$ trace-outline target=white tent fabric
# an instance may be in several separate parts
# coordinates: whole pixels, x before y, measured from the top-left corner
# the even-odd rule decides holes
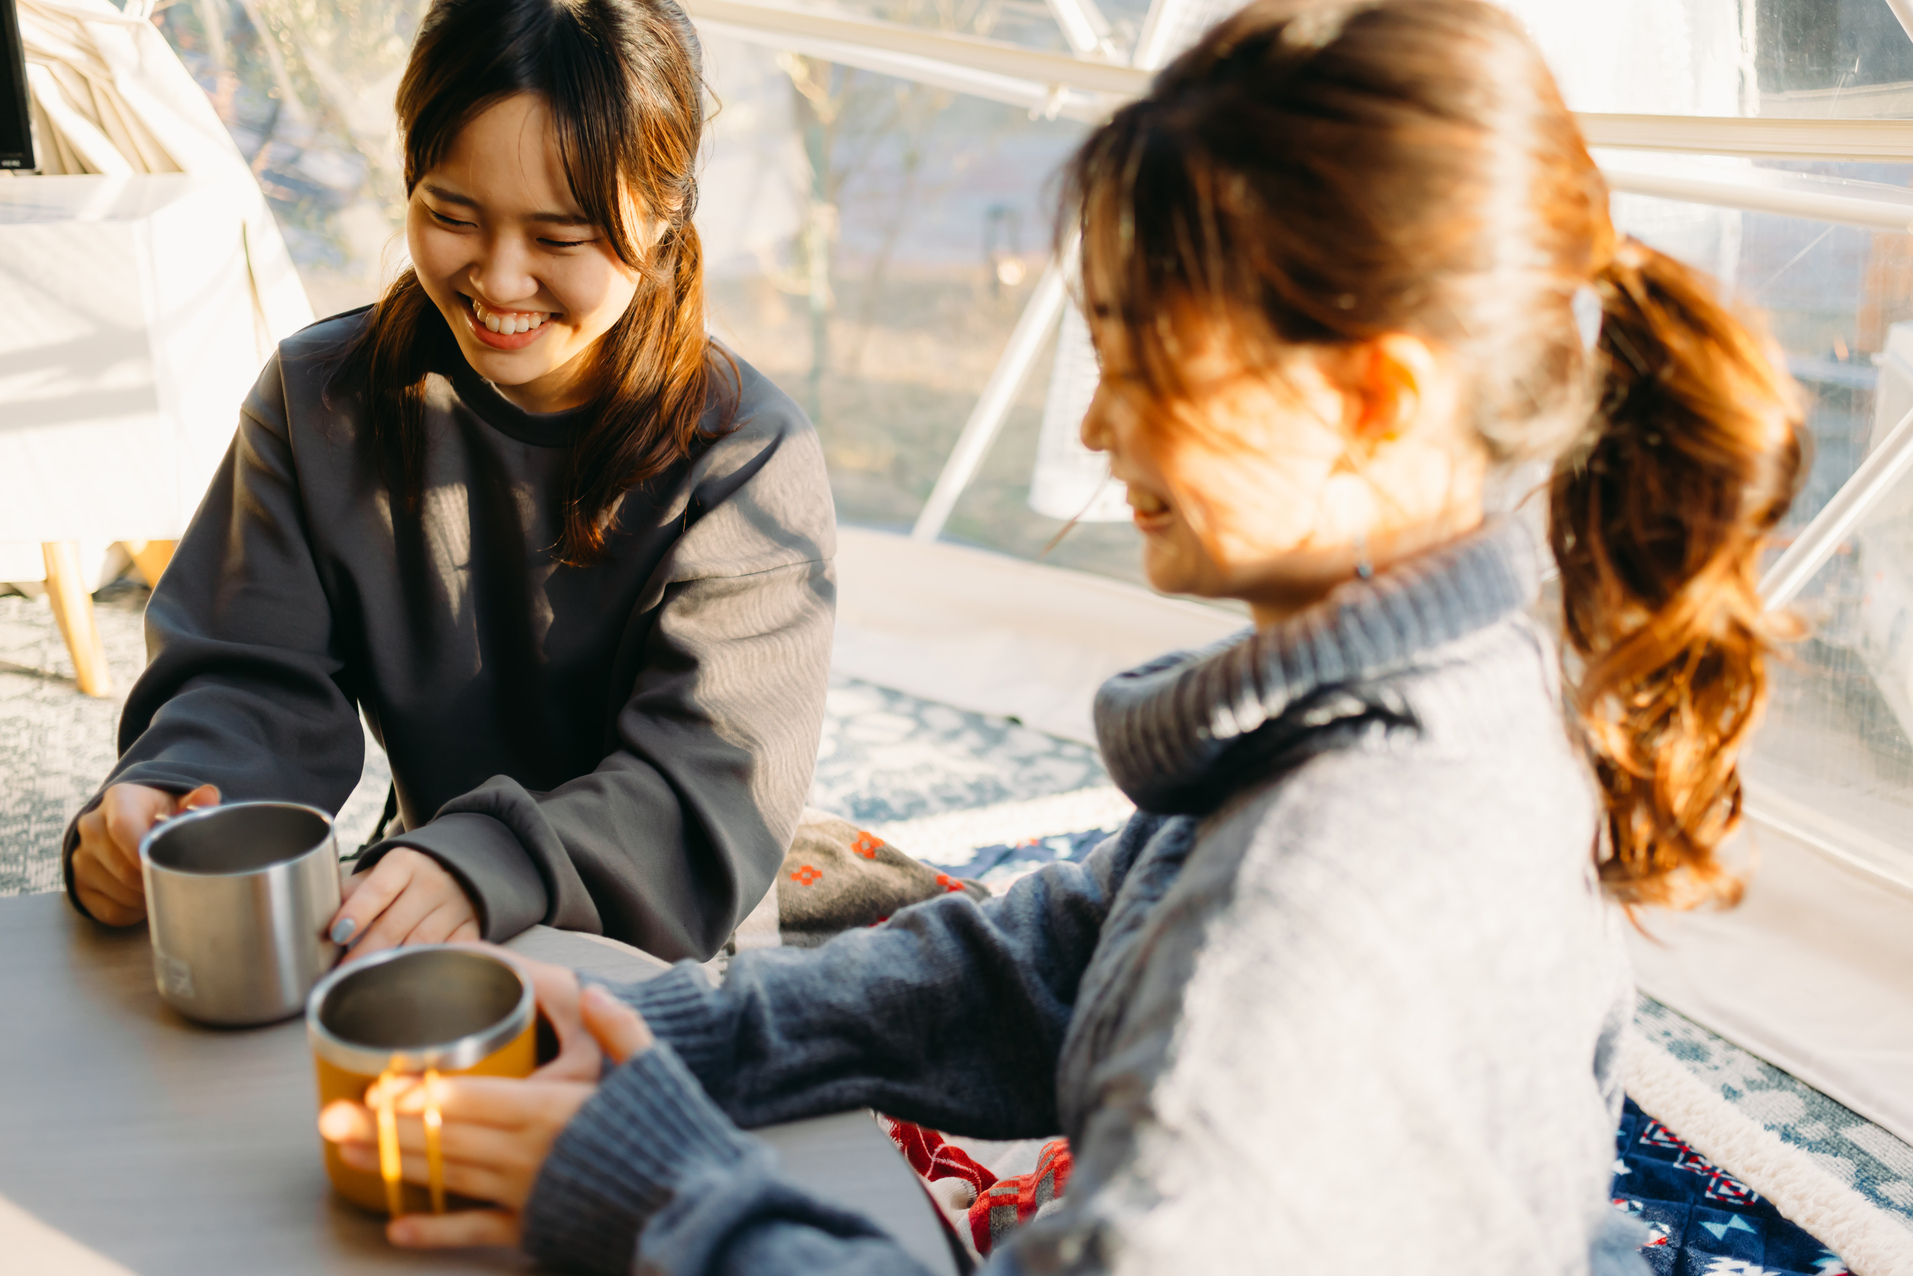
[[[1906,1142],[1913,1143],[1913,930],[1907,923],[1913,895],[1868,878],[1769,828],[1754,826],[1747,833],[1757,857],[1744,900],[1736,909],[1677,913],[1647,910],[1630,946],[1637,979],[1645,992],[1849,1107]]]
[[[100,0],[18,0],[39,175],[11,174],[0,187],[12,256],[0,276],[0,293],[38,317],[33,327],[8,330],[5,384],[15,402],[37,405],[9,436],[6,458],[15,476],[35,475],[8,511],[0,537],[0,580],[38,581],[45,571],[39,540],[78,539],[83,578],[104,584],[126,561],[113,547],[117,538],[176,538],[232,431],[238,402],[277,342],[314,319],[303,286],[253,174],[201,89],[150,21]],[[123,392],[137,389],[142,406],[99,419],[78,407],[103,376]],[[95,272],[117,263],[88,296],[60,286],[83,261]],[[125,316],[145,312],[145,330],[112,339]]]
[[[144,17],[122,12],[104,0],[17,0],[40,170],[44,174],[91,174],[184,173],[199,179],[230,181],[245,220],[245,248],[261,330],[262,360],[276,342],[312,321],[313,313],[288,252],[248,166],[205,95],[160,34]]]

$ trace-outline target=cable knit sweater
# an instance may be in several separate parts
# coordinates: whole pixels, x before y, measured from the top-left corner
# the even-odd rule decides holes
[[[1076,1162],[1066,1198],[991,1255],[991,1272],[1277,1273],[1331,1270],[1465,1276],[1644,1272],[1633,1233],[1606,1201],[1619,1096],[1617,1046],[1632,998],[1614,910],[1601,899],[1591,868],[1597,797],[1563,721],[1553,649],[1526,617],[1537,579],[1535,547],[1522,529],[1504,523],[1335,594],[1292,620],[1201,652],[1171,655],[1110,681],[1098,698],[1097,725],[1110,771],[1142,811],[1084,862],[1051,865],[990,903],[948,896],[812,950],[745,953],[717,988],[690,964],[623,992],[655,1030],[660,1044],[612,1072],[556,1143],[527,1206],[525,1244],[536,1256],[593,1270],[685,1273],[906,1273],[920,1269],[872,1223],[787,1180],[748,1127],[866,1105],[940,1129],[997,1140],[1067,1133]]]

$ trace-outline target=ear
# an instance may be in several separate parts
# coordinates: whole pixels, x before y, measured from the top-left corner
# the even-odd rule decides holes
[[[1344,426],[1353,441],[1371,451],[1412,431],[1433,393],[1441,368],[1435,350],[1423,339],[1406,333],[1390,333],[1351,348],[1342,371],[1346,410]]]

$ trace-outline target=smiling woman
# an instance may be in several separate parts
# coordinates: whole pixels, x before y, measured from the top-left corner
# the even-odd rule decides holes
[[[610,934],[667,957],[709,956],[765,893],[793,833],[816,754],[832,625],[834,516],[816,437],[796,405],[706,336],[694,172],[704,115],[696,36],[673,0],[438,0],[425,19],[399,90],[412,264],[374,307],[325,320],[283,344],[245,405],[235,443],[147,612],[152,662],[127,702],[118,767],[68,833],[69,893],[84,912],[119,925],[144,915],[136,845],[156,818],[222,798],[289,798],[336,811],[361,775],[361,712],[390,755],[395,783],[383,837],[362,854],[331,934],[360,953],[403,942],[508,937],[536,922]]]
[[[407,232],[419,284],[444,315],[467,360],[510,399],[529,410],[548,412],[578,406],[591,397],[591,370],[585,355],[629,308],[640,278],[587,215],[575,207],[559,155],[550,108],[542,97],[522,92],[491,106],[462,129],[444,161],[416,186],[408,209]]]

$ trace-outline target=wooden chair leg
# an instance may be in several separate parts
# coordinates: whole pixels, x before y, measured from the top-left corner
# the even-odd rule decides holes
[[[48,597],[75,667],[80,690],[88,696],[105,697],[112,695],[112,684],[100,635],[96,624],[90,592],[82,578],[78,542],[43,542],[43,552],[46,568]]]
[[[156,587],[177,546],[177,540],[150,540],[146,541],[128,541],[123,543],[137,570],[150,588]]]

